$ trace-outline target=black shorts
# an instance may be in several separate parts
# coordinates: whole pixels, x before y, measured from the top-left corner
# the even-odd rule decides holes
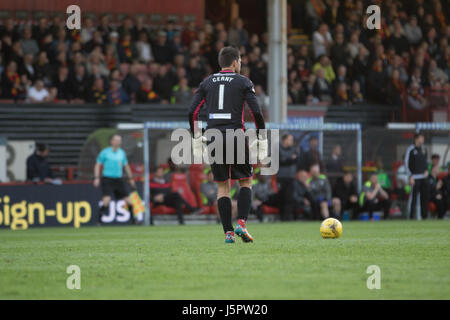
[[[234,159],[233,164],[227,164],[226,157],[226,146],[227,142],[226,137],[224,132],[223,137],[223,164],[215,163],[211,163],[211,170],[214,177],[214,181],[219,182],[226,181],[230,179],[235,180],[241,180],[250,178],[253,174],[253,168],[249,160],[249,152],[248,141],[247,137],[245,143],[244,150],[237,150],[242,147],[237,144],[237,137],[235,137],[234,146]],[[242,154],[244,151],[244,163],[238,164],[238,154]],[[214,149],[210,155],[215,156]],[[210,144],[212,141],[207,143]]]
[[[103,196],[109,196],[114,198],[117,200],[122,199],[128,196],[129,194],[128,189],[124,180],[125,179],[119,178],[112,178],[102,177],[101,181],[102,195]]]

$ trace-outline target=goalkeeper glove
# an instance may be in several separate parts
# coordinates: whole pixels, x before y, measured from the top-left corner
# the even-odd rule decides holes
[[[194,158],[201,159],[202,159],[203,155],[203,151],[207,148],[206,147],[207,138],[201,135],[198,135],[196,138],[195,135],[192,139],[192,146],[193,154]]]
[[[268,142],[267,138],[263,138],[261,134],[260,136],[259,134],[258,139],[255,139],[250,146],[250,148],[252,151],[254,147],[258,146],[258,154],[257,152],[258,160],[260,161],[264,159],[268,156]]]

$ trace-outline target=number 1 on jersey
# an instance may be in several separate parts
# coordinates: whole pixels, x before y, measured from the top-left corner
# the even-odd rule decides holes
[[[220,84],[219,89],[218,109],[221,110],[223,110],[224,91],[224,86],[225,86],[224,84]]]

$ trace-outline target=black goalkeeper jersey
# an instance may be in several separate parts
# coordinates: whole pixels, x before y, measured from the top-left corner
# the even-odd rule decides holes
[[[246,102],[254,119],[256,128],[259,129],[265,129],[265,122],[260,108],[257,101],[253,84],[251,80],[239,74],[227,70],[223,70],[218,73],[212,74],[200,83],[199,87],[195,94],[191,105],[189,109],[189,118],[190,128],[192,133],[197,132],[197,123],[200,109],[206,107],[207,113],[207,128],[215,128],[224,131],[227,129],[245,129],[244,124],[244,107]]]

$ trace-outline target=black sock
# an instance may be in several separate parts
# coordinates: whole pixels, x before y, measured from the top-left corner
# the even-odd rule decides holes
[[[237,206],[238,206],[238,217],[236,218],[246,221],[248,217],[250,211],[252,199],[252,191],[250,188],[246,187],[241,187],[239,194]]]
[[[228,197],[222,197],[218,199],[218,208],[221,219],[221,220],[223,227],[225,233],[229,231],[234,231],[234,229],[232,225],[232,203],[230,198]]]

